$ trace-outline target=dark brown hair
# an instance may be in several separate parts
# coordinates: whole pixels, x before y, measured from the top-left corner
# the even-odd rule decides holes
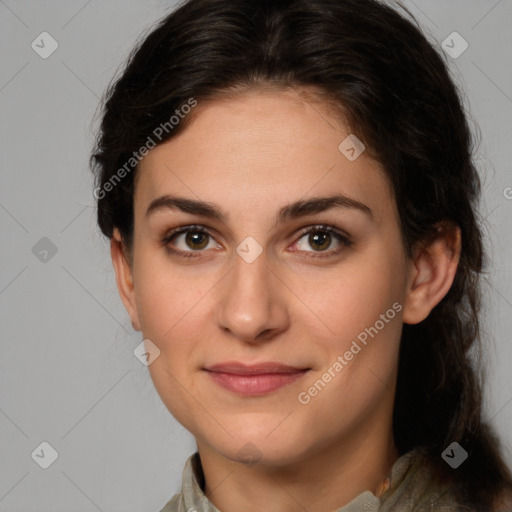
[[[481,340],[478,316],[480,305],[480,276],[485,266],[481,230],[476,212],[480,193],[480,182],[473,160],[475,144],[459,92],[450,75],[446,57],[427,40],[411,14],[401,5],[410,18],[375,0],[189,0],[165,18],[133,49],[122,75],[110,85],[105,98],[101,129],[91,161],[97,179],[98,225],[109,239],[117,226],[128,249],[132,244],[134,177],[138,166],[133,154],[154,138],[155,128],[169,121],[170,116],[193,98],[198,103],[228,91],[266,86],[282,88],[312,86],[317,89],[367,147],[367,152],[383,164],[395,193],[406,252],[411,257],[416,246],[433,238],[443,221],[460,226],[463,241],[460,262],[451,290],[421,324],[403,326],[394,416],[394,439],[401,455],[415,447],[424,447],[435,476],[442,482],[453,482],[460,502],[487,512],[503,490],[512,488],[512,477],[500,453],[498,440],[482,416],[482,367],[478,358]],[[469,458],[456,470],[442,460],[441,453],[455,440],[469,453]],[[185,116],[156,142],[162,143],[185,129],[193,114]]]

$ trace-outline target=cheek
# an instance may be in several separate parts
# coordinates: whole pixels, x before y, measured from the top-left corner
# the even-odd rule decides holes
[[[388,265],[381,257],[362,257],[356,256],[329,272],[322,271],[315,274],[295,280],[294,287],[304,303],[327,326],[332,338],[340,337],[345,340],[355,337],[366,328],[371,326],[397,302],[401,303],[403,296],[403,286],[398,276],[399,272],[398,264],[390,258]],[[389,313],[394,318],[396,314],[396,308]]]
[[[160,355],[148,367],[155,389],[170,412],[183,423],[185,427],[193,432],[193,424],[189,424],[190,410],[190,395],[196,395],[195,389],[194,370],[200,361],[198,350],[201,331],[194,328],[197,323],[197,315],[201,314],[201,283],[192,280],[183,273],[172,271],[171,266],[150,259],[144,260],[140,258],[136,273],[136,299],[143,336],[153,342],[160,351]]]
[[[323,389],[323,382],[329,390],[315,401],[317,408],[331,400],[347,411],[358,408],[357,403],[362,407],[373,405],[386,386],[391,386],[396,371],[402,326],[401,315],[403,299],[403,283],[399,276],[402,263],[396,251],[389,251],[382,245],[362,256],[355,256],[321,279],[308,279],[309,286],[303,285],[304,300],[329,329],[322,329],[327,335],[321,339],[317,336],[312,336],[317,342],[317,353],[322,352],[322,370],[314,374],[314,379],[320,379],[318,386]]]
[[[338,290],[330,289],[331,294],[341,307],[335,308],[331,307],[329,311],[336,332],[340,334],[340,341],[336,347],[336,354],[332,353],[331,359],[340,355],[348,362],[340,373],[342,377],[333,388],[337,387],[341,394],[348,394],[363,403],[370,403],[383,391],[383,387],[391,386],[397,369],[400,338],[402,329],[403,284],[400,278],[400,263],[390,252],[388,258],[383,257],[385,252],[378,251],[381,256],[368,259],[367,264],[361,265],[360,270],[347,273],[349,277],[340,285]],[[338,394],[337,399],[343,402],[343,398]],[[380,264],[376,265],[378,259]]]
[[[135,294],[138,314],[144,336],[162,342],[172,337],[174,333],[182,324],[187,322],[187,316],[198,304],[201,298],[201,288],[199,283],[189,277],[190,273],[182,270],[169,262],[163,250],[151,251],[149,249],[138,253],[134,270]]]

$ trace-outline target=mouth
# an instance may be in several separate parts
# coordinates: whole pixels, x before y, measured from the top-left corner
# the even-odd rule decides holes
[[[237,394],[245,396],[255,396],[267,394],[289,385],[302,377],[311,370],[308,368],[302,368],[271,362],[249,365],[237,362],[230,362],[214,365],[204,369],[212,380],[221,387]]]

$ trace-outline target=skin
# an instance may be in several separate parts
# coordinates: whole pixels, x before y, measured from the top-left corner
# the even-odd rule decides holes
[[[139,165],[134,198],[135,224],[131,265],[116,229],[110,248],[119,291],[134,327],[157,346],[161,353],[149,367],[152,380],[163,402],[176,419],[195,436],[206,481],[206,495],[221,511],[334,511],[368,489],[379,496],[382,482],[398,456],[392,436],[392,414],[402,322],[414,324],[422,321],[447,293],[453,281],[460,254],[460,229],[444,230],[429,247],[418,248],[412,260],[404,254],[394,194],[380,164],[365,154],[350,162],[337,147],[351,133],[324,105],[307,100],[296,92],[259,90],[199,104],[183,134],[152,149]],[[274,361],[311,370],[292,384],[260,397],[243,397],[217,386],[203,367],[231,360],[253,363]],[[298,396],[321,378],[364,329],[374,325],[397,302],[403,307],[308,404],[299,403]],[[335,208],[276,224],[276,212],[290,202],[341,193],[369,206],[372,216],[353,208]],[[226,223],[169,208],[145,215],[150,202],[166,193],[216,204],[230,216]],[[187,244],[183,233],[167,245],[200,255],[189,259],[169,254],[161,240],[171,229],[197,223],[210,229],[212,236]],[[349,235],[354,244],[346,247],[332,235],[319,249],[303,230],[317,224],[327,224]],[[253,237],[264,251],[250,264],[235,251],[247,236]],[[256,447],[257,463],[246,464],[240,460],[249,442]],[[321,259],[314,256],[339,250],[339,254]]]

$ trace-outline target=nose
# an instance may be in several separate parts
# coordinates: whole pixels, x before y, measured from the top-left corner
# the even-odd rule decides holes
[[[220,329],[243,343],[256,344],[273,339],[278,334],[287,329],[289,325],[289,313],[286,305],[284,292],[286,288],[277,275],[276,271],[270,268],[263,252],[255,261],[249,263],[237,255],[235,258],[234,267],[222,281],[218,290],[217,304],[215,318]]]

